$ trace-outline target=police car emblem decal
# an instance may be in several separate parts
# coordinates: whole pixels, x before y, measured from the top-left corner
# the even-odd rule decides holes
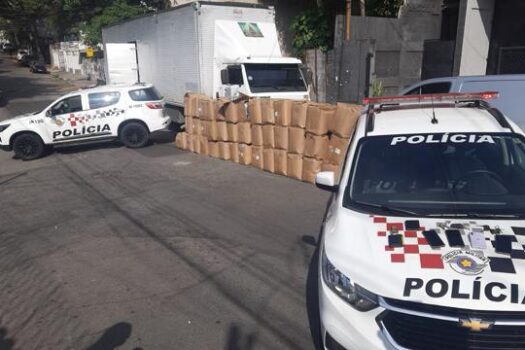
[[[455,271],[462,274],[469,275],[476,275],[481,273],[489,263],[489,259],[483,255],[483,253],[478,251],[462,250],[454,250],[443,255],[442,259],[446,263]]]
[[[65,122],[64,118],[60,117],[58,117],[54,119],[55,124],[58,126],[63,126]]]

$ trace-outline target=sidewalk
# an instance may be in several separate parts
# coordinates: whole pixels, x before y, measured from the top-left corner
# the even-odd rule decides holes
[[[96,81],[87,80],[86,77],[81,74],[74,74],[69,72],[63,71],[56,69],[49,69],[50,74],[54,77],[64,81],[72,85],[78,89],[83,89],[96,86]]]

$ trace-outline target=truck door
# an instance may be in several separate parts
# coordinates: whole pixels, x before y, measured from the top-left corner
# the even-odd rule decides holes
[[[132,85],[140,82],[137,57],[136,43],[105,43],[105,51],[107,62],[107,79],[109,84],[119,84]]]

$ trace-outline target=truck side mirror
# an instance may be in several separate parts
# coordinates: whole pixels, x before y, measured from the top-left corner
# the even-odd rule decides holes
[[[223,85],[227,85],[230,84],[229,77],[229,73],[228,69],[222,69],[221,72],[221,81]]]
[[[337,191],[338,187],[335,180],[335,173],[331,171],[324,171],[326,172],[321,172],[317,173],[315,180],[316,186],[321,189],[333,192]]]
[[[313,81],[313,73],[311,69],[306,65],[302,65],[301,64],[300,69],[307,85],[312,85]]]

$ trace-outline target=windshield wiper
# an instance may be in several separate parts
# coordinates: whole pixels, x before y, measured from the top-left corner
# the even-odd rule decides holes
[[[461,217],[468,218],[466,217],[481,218],[519,218],[519,216],[518,215],[508,214],[492,214],[472,213],[449,213],[445,214],[429,214],[426,216],[433,217]]]
[[[396,213],[411,216],[417,216],[417,213],[407,210],[396,208],[389,207],[385,205],[380,204],[372,203],[357,201],[353,200],[352,202],[359,205],[376,208],[380,209],[387,212]]]

